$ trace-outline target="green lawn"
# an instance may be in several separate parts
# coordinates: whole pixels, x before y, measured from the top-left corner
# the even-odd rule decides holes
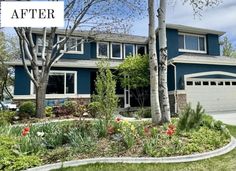
[[[126,171],[178,171],[229,171],[235,171],[236,169],[236,149],[234,149],[234,150],[227,154],[217,157],[201,161],[195,162],[186,163],[172,164],[120,164],[122,163],[114,164],[96,164],[86,165],[72,168],[68,168],[58,169],[61,171],[121,171],[119,170]],[[232,135],[236,137],[236,126],[233,126],[227,125],[227,127],[230,131]]]

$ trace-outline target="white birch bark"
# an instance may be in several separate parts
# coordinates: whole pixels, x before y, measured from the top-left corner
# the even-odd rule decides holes
[[[160,100],[160,104],[162,116],[161,117],[162,123],[169,122],[171,121],[170,114],[170,109],[168,92],[167,81],[167,62],[168,58],[167,53],[167,47],[166,28],[166,20],[165,22],[166,16],[166,0],[160,0],[160,2],[158,12],[158,28],[159,48],[159,56],[160,54],[159,61],[159,73],[160,71],[159,80],[159,86]]]
[[[156,44],[155,25],[155,19],[154,4],[154,0],[148,0],[148,4],[149,22],[149,55],[150,75],[150,90],[151,106],[152,122],[155,124],[159,124],[161,120],[160,106],[159,101],[158,81],[158,64],[157,59]]]

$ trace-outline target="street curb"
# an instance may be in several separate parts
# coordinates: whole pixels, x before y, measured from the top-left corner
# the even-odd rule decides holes
[[[78,160],[74,160],[65,162],[60,162],[58,163],[45,165],[38,167],[28,169],[25,171],[49,171],[53,169],[59,169],[63,166],[64,167],[71,167],[89,164],[100,163],[151,163],[174,163],[191,162],[210,158],[222,155],[227,153],[236,148],[236,139],[233,137],[231,137],[231,142],[225,146],[221,148],[217,149],[213,151],[197,154],[186,155],[182,156],[166,157],[161,157],[157,158],[151,157],[113,157],[95,158]]]

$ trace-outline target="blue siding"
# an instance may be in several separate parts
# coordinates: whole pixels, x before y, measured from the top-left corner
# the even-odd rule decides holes
[[[177,87],[179,89],[184,89],[184,75],[189,74],[197,73],[201,72],[216,71],[221,71],[235,73],[236,75],[236,67],[234,66],[228,66],[212,65],[194,64],[176,64],[177,68]],[[227,78],[229,77],[225,77],[221,76],[220,78]]]
[[[23,67],[20,67],[16,66],[15,69],[15,77],[14,84],[15,86],[14,91],[14,95],[29,95],[30,93],[30,79],[25,70]]]
[[[220,48],[219,41],[219,37],[218,35],[208,34],[206,35],[207,41],[207,51],[208,55],[211,55],[220,56]]]
[[[90,74],[91,70],[89,69],[78,69],[77,76],[78,77],[77,80],[77,93],[80,94],[90,94],[90,85],[91,87],[90,80]]]
[[[178,44],[178,30],[172,29],[167,29],[167,39],[168,55],[168,59],[174,58],[175,57],[179,55]]]

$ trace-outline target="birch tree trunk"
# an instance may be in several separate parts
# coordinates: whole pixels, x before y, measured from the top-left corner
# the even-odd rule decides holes
[[[166,20],[165,22],[166,16],[166,0],[160,0],[160,2],[158,12],[158,26],[159,48],[160,48],[159,55],[160,55],[159,66],[160,75],[159,78],[159,83],[160,103],[161,109],[162,117],[161,115],[162,123],[170,122],[171,121],[170,114],[170,109],[168,92],[167,81],[167,62],[168,58],[167,53],[167,48],[166,29]]]
[[[160,105],[159,100],[158,81],[158,64],[157,59],[156,44],[155,25],[155,19],[154,4],[154,0],[148,0],[148,4],[149,22],[149,55],[150,75],[150,84],[151,108],[152,122],[155,124],[160,124],[161,120]]]

